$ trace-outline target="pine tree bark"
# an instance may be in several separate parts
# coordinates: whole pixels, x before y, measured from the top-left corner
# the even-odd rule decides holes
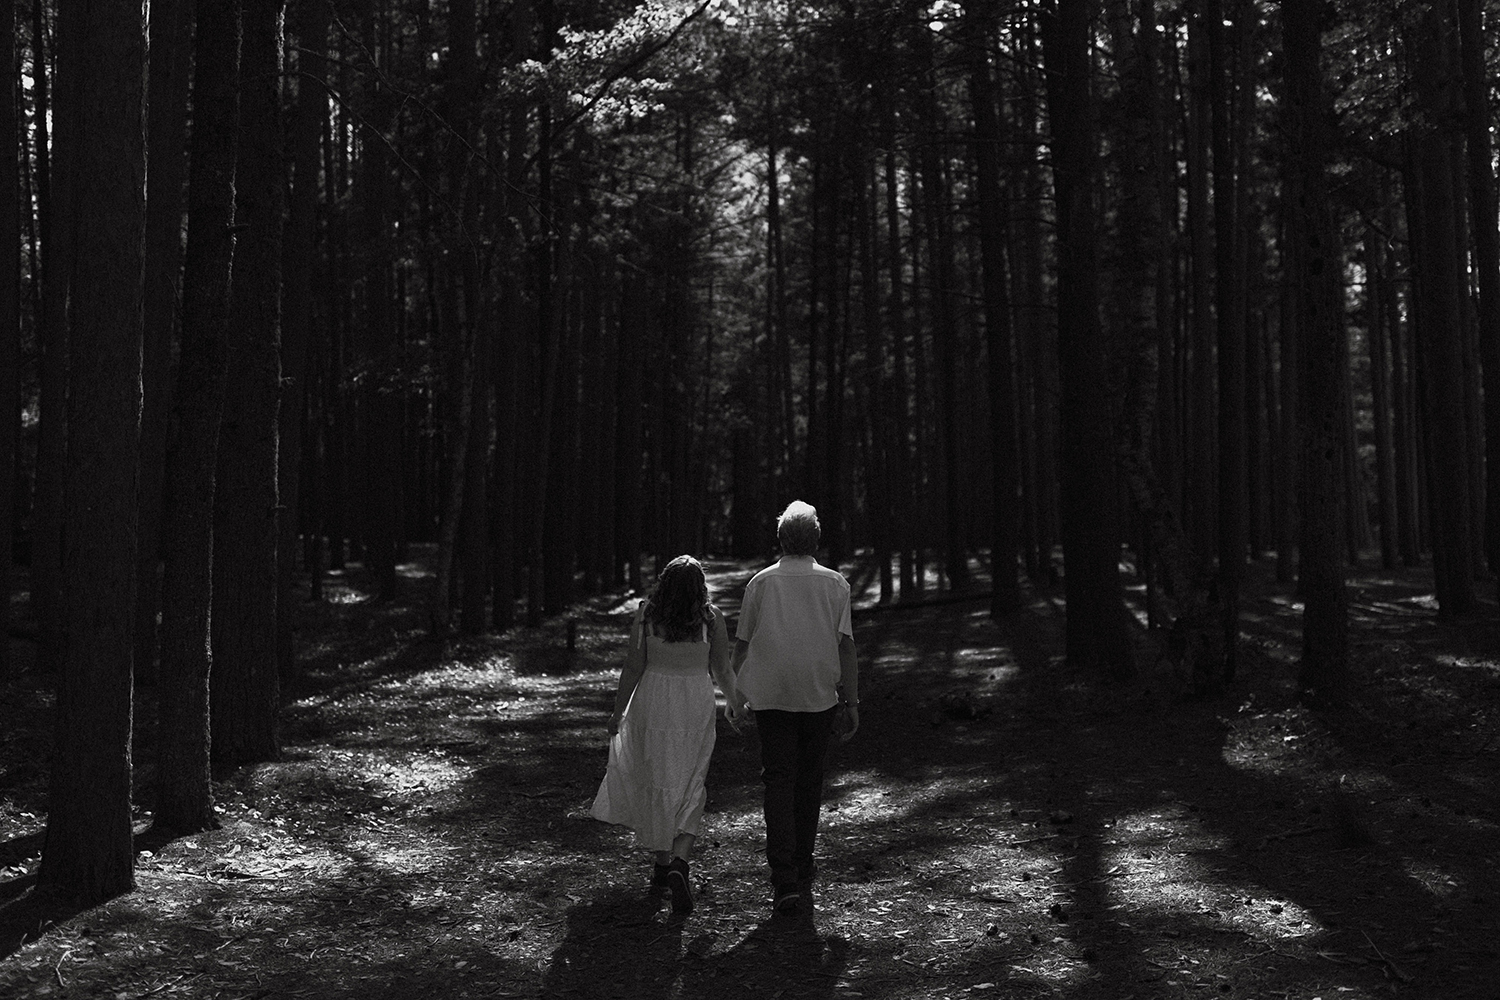
[[[866,447],[865,475],[866,493],[866,513],[879,583],[879,602],[889,604],[895,597],[895,582],[892,570],[892,548],[894,534],[888,410],[890,403],[888,396],[885,325],[881,313],[881,291],[878,269],[878,190],[874,160],[871,156],[859,179],[857,216],[861,306],[865,358],[861,396]]]
[[[1485,483],[1483,521],[1484,552],[1490,572],[1500,577],[1500,230],[1497,226],[1497,200],[1490,134],[1489,76],[1486,67],[1486,40],[1482,28],[1482,3],[1478,0],[1457,0],[1464,96],[1467,173],[1474,251],[1473,265],[1478,281],[1478,335],[1483,377],[1483,423]]]
[[[326,49],[332,6],[313,0],[300,0],[295,7],[297,101],[288,125],[288,147],[293,173],[283,244],[283,304],[281,350],[283,397],[279,411],[277,480],[279,496],[277,563],[277,669],[282,681],[292,681],[297,674],[293,641],[291,606],[299,529],[305,522],[314,540],[319,528],[304,512],[317,505],[305,502],[302,493],[304,437],[311,428],[306,428],[314,322],[313,277],[326,274],[317,252],[317,214],[320,172],[320,138],[327,118]],[[314,460],[307,476],[314,484],[323,473],[323,462]],[[316,563],[318,550],[315,540],[308,548]]]
[[[1106,350],[1099,316],[1097,215],[1095,207],[1097,172],[1090,44],[1094,7],[1090,0],[1049,0],[1041,10],[1049,118],[1051,123],[1058,240],[1058,344],[1062,421],[1061,503],[1067,612],[1065,644],[1068,662],[1118,678],[1133,673],[1132,653],[1118,572],[1119,540],[1115,523],[1115,482],[1109,400],[1099,388],[1108,384]]]
[[[282,0],[243,0],[236,219],[240,233],[235,252],[229,324],[228,374],[218,446],[214,510],[211,707],[213,764],[217,770],[276,758],[279,754],[279,672],[277,665],[278,432],[281,376],[280,361],[281,274],[285,176],[281,122]]]
[[[450,5],[448,29],[450,86],[447,96],[449,156],[446,165],[456,244],[448,256],[455,266],[448,280],[456,289],[461,314],[449,332],[449,348],[457,359],[456,414],[450,428],[449,480],[443,502],[434,588],[429,600],[429,622],[434,634],[446,633],[450,622],[449,583],[461,530],[465,538],[475,537],[482,522],[485,458],[482,449],[488,445],[487,421],[489,412],[481,366],[475,363],[478,350],[477,312],[481,293],[478,287],[478,190],[470,174],[475,134],[471,124],[476,85],[475,12],[474,0],[458,0]],[[471,633],[482,629],[486,577],[481,548],[473,551],[472,564],[464,577],[464,622]]]
[[[1208,22],[1212,16],[1199,6],[1189,24],[1186,149],[1189,253],[1189,320],[1186,407],[1186,464],[1194,473],[1184,477],[1184,518],[1195,551],[1207,567],[1216,548],[1216,491],[1214,350],[1215,330],[1213,310],[1214,260],[1211,221],[1215,206],[1210,190],[1214,108]]]
[[[90,222],[77,231],[76,250],[90,280],[77,283],[70,301],[73,391],[69,395],[69,426],[75,431],[66,476],[65,647],[56,705],[56,734],[45,841],[37,886],[77,905],[90,906],[132,889],[134,853],[131,820],[132,626],[137,509],[146,175],[145,111],[146,5],[114,4],[63,11],[63,83],[78,97],[59,110],[78,117],[66,126],[89,138],[75,149],[77,176],[91,179],[76,191],[78,216]]]
[[[1347,363],[1347,339],[1342,320],[1342,264],[1329,204],[1325,165],[1327,145],[1321,59],[1320,3],[1315,0],[1290,0],[1282,6],[1285,86],[1286,227],[1293,250],[1289,275],[1297,319],[1301,437],[1300,502],[1300,586],[1305,603],[1299,685],[1313,701],[1337,703],[1346,696],[1349,682],[1347,603],[1342,556],[1339,496],[1343,408],[1341,371]]]
[[[1409,136],[1409,166],[1414,182],[1406,195],[1416,214],[1413,236],[1417,314],[1420,330],[1418,363],[1422,428],[1430,489],[1430,517],[1436,594],[1441,614],[1461,616],[1476,609],[1469,476],[1470,437],[1465,412],[1463,358],[1463,290],[1456,225],[1460,196],[1454,187],[1456,88],[1459,82],[1451,67],[1452,28],[1441,5],[1429,6],[1415,28],[1413,74],[1418,100],[1425,114],[1426,128]]]
[[[194,46],[193,105],[188,188],[188,215],[183,280],[183,307],[178,375],[173,394],[174,427],[166,454],[158,712],[157,827],[177,834],[216,827],[211,787],[209,701],[214,509],[218,442],[228,358],[227,327],[233,254],[234,177],[238,122],[239,7],[237,0],[197,0]]]
[[[63,519],[66,471],[68,356],[68,299],[74,264],[73,162],[76,144],[77,96],[62,66],[73,55],[67,51],[72,11],[65,6],[58,8],[51,73],[45,53],[43,3],[33,4],[34,97],[36,102],[38,197],[42,254],[42,309],[38,322],[40,349],[39,395],[31,549],[31,601],[38,624],[39,638],[37,665],[40,673],[55,673],[61,668],[65,641],[62,612]]]
[[[350,450],[357,456],[361,503],[360,529],[364,563],[379,599],[390,600],[397,594],[396,561],[401,524],[398,479],[401,426],[398,401],[388,380],[399,360],[392,292],[391,184],[387,138],[383,132],[391,123],[395,98],[389,81],[380,77],[366,84],[370,89],[360,135],[362,150],[357,164],[358,180],[352,186],[359,203],[359,234],[364,243],[364,278],[362,322],[355,336],[357,358],[368,369],[358,391],[357,439]],[[364,10],[363,47],[367,53],[385,55],[380,39],[384,11],[373,4]]]
[[[1246,491],[1245,414],[1246,322],[1242,292],[1245,266],[1241,181],[1235,167],[1234,128],[1246,125],[1231,121],[1237,80],[1221,0],[1207,0],[1210,85],[1212,120],[1215,261],[1218,381],[1218,559],[1219,599],[1222,618],[1222,681],[1233,682],[1238,665],[1240,590],[1245,554]],[[1245,32],[1244,17],[1238,16],[1233,31]]]
[[[1366,310],[1370,318],[1368,344],[1371,377],[1372,405],[1381,560],[1383,569],[1395,569],[1398,563],[1399,533],[1396,511],[1396,482],[1392,422],[1393,402],[1391,397],[1390,348],[1391,327],[1394,317],[1389,307],[1390,278],[1386,270],[1385,235],[1371,225],[1366,231],[1364,243],[1367,279]]]
[[[932,297],[933,344],[937,367],[944,502],[943,528],[944,564],[950,590],[959,591],[968,588],[970,577],[964,529],[966,502],[961,477],[959,394],[957,374],[959,339],[955,301],[958,290],[948,184],[939,154],[942,119],[933,83],[920,90],[924,120],[936,132],[922,143],[918,154],[925,218],[928,228],[929,269],[934,283]],[[923,25],[916,36],[930,47],[930,32]],[[929,50],[924,56],[924,71],[930,71],[932,56]]]
[[[990,423],[993,505],[991,532],[991,617],[998,618],[1021,607],[1017,554],[1019,511],[1019,477],[1015,427],[1014,350],[1006,254],[1007,236],[999,169],[1000,127],[988,52],[993,22],[985,4],[971,1],[965,6],[965,23],[970,34],[969,88],[974,120],[974,143],[990,400]]]
[[[138,682],[155,682],[160,585],[164,478],[171,391],[171,355],[179,313],[187,131],[193,0],[156,0],[151,5],[148,137],[151,167],[148,173],[145,320],[143,350],[143,403],[140,443],[139,539],[137,559],[134,661]]]
[[[0,685],[9,682],[13,671],[9,634],[12,612],[12,529],[15,506],[20,409],[20,288],[21,247],[20,214],[21,195],[18,156],[0,156]],[[15,0],[7,0],[0,4],[0,69],[6,76],[0,83],[0,149],[21,150],[21,132],[16,99],[17,60]]]

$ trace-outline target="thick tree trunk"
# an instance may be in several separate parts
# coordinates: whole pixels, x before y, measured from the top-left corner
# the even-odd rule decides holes
[[[305,523],[310,536],[308,572],[313,575],[318,557],[316,517],[318,504],[302,497],[304,439],[316,434],[316,428],[307,427],[308,390],[312,373],[310,358],[314,325],[314,279],[326,273],[317,252],[317,216],[320,170],[320,137],[327,117],[326,46],[332,6],[313,0],[299,0],[295,6],[296,68],[297,101],[288,125],[288,148],[293,174],[283,245],[283,303],[281,353],[283,396],[279,410],[277,485],[279,496],[277,563],[277,670],[283,682],[291,682],[297,675],[293,639],[291,605],[299,528]],[[323,463],[313,458],[308,480],[315,483],[323,473]]]
[[[171,394],[171,356],[178,315],[182,256],[183,200],[186,171],[187,111],[193,14],[193,0],[157,0],[150,6],[149,141],[145,315],[143,351],[143,404],[140,441],[139,542],[137,555],[134,663],[138,681],[154,682],[156,675],[157,635],[160,594],[161,540],[165,462]]]
[[[1117,446],[1125,489],[1141,522],[1142,552],[1137,553],[1148,581],[1148,621],[1154,622],[1158,600],[1150,589],[1159,568],[1173,633],[1173,648],[1180,664],[1195,676],[1214,671],[1212,631],[1219,626],[1208,612],[1207,593],[1172,495],[1162,478],[1152,449],[1155,441],[1175,442],[1175,434],[1162,430],[1157,411],[1162,395],[1161,383],[1174,381],[1171,323],[1161,321],[1166,300],[1161,281],[1166,235],[1163,229],[1161,187],[1158,183],[1122,184],[1118,216],[1120,281],[1116,285],[1116,313],[1122,334],[1123,394]],[[1161,145],[1154,13],[1149,0],[1141,0],[1138,20],[1131,16],[1130,4],[1117,0],[1110,6],[1111,31],[1121,70],[1120,113],[1111,116],[1117,169],[1123,178],[1159,179]],[[1134,111],[1140,108],[1153,109],[1143,115]]]
[[[242,0],[243,19],[236,219],[241,232],[235,254],[230,318],[228,374],[218,446],[214,517],[211,710],[213,763],[217,769],[274,759],[279,755],[279,672],[277,664],[278,435],[281,374],[280,361],[281,277],[285,168],[281,122],[282,0]]]
[[[1100,388],[1108,384],[1106,352],[1099,315],[1096,191],[1095,109],[1092,96],[1090,43],[1094,6],[1090,0],[1058,0],[1044,4],[1041,12],[1057,212],[1058,250],[1058,351],[1061,376],[1062,442],[1062,517],[1067,612],[1065,650],[1070,663],[1121,678],[1133,672],[1131,647],[1118,572],[1119,540],[1115,524],[1115,482],[1109,401]]]
[[[1286,225],[1292,252],[1290,276],[1296,310],[1300,368],[1301,478],[1300,584],[1305,603],[1299,684],[1306,694],[1318,702],[1337,702],[1346,696],[1349,680],[1347,605],[1341,547],[1339,496],[1343,408],[1341,372],[1347,363],[1347,338],[1342,319],[1342,264],[1329,204],[1325,167],[1326,146],[1321,58],[1320,4],[1312,0],[1293,0],[1283,5],[1283,41],[1285,57]]]
[[[1413,64],[1416,90],[1430,127],[1410,137],[1410,168],[1415,175],[1417,231],[1412,234],[1415,254],[1417,311],[1421,332],[1419,361],[1421,415],[1431,493],[1431,527],[1436,594],[1440,610],[1444,615],[1466,615],[1476,610],[1469,471],[1470,437],[1465,416],[1462,319],[1464,289],[1458,269],[1459,249],[1455,227],[1460,201],[1454,186],[1455,137],[1449,130],[1458,101],[1456,77],[1450,72],[1451,27],[1440,5],[1428,8],[1416,29]]]
[[[57,695],[56,732],[45,842],[37,886],[85,907],[132,889],[134,853],[131,820],[132,626],[137,509],[146,175],[145,114],[146,7],[119,3],[63,12],[64,87],[76,87],[77,102],[61,109],[76,116],[77,134],[89,138],[76,149],[78,176],[91,179],[77,190],[77,217],[89,220],[77,233],[77,256],[90,280],[78,284],[70,300],[71,370],[77,389],[70,394],[69,425],[75,433],[68,460],[64,612],[67,638]]]
[[[173,393],[174,429],[167,449],[164,512],[160,686],[158,700],[158,794],[155,823],[165,831],[186,832],[214,827],[209,738],[210,627],[216,459],[228,360],[227,332],[233,240],[234,180],[238,119],[239,10],[236,3],[228,12],[219,0],[198,0],[194,49],[193,103],[179,372]]]

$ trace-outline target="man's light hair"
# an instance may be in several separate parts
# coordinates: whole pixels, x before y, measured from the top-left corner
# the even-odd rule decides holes
[[[799,500],[793,500],[779,517],[777,527],[778,540],[784,553],[790,555],[814,555],[817,551],[821,531],[816,509],[811,505]]]

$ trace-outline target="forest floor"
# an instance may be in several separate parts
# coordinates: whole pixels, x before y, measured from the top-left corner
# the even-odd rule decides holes
[[[221,828],[161,843],[141,811],[136,891],[84,912],[45,910],[32,893],[43,833],[52,680],[27,671],[0,700],[0,998],[603,998],[1287,998],[1500,998],[1500,616],[1458,625],[1437,619],[1426,574],[1358,572],[1351,578],[1356,694],[1347,710],[1316,714],[1297,702],[1294,680],[1299,607],[1266,576],[1250,586],[1240,678],[1218,697],[1191,697],[1171,668],[1144,666],[1135,682],[1109,685],[1063,665],[1061,595],[1037,594],[1028,609],[994,623],[981,599],[874,610],[868,567],[847,567],[861,596],[856,617],[864,706],[860,733],[832,751],[813,905],[793,917],[771,916],[761,834],[757,736],[720,725],[704,834],[693,866],[698,908],[684,919],[646,892],[650,861],[625,832],[585,817],[606,760],[605,724],[633,598],[620,593],[578,609],[571,655],[565,619],[495,637],[437,642],[424,634],[422,570],[404,566],[404,600],[370,602],[357,575],[333,578],[326,600],[297,609],[306,683],[287,697],[282,760],[237,771],[217,785]],[[150,801],[152,691],[140,689],[136,708],[139,799]],[[751,564],[712,561],[713,584],[731,618]]]

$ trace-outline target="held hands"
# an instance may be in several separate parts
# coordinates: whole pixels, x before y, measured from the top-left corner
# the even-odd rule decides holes
[[[751,718],[749,707],[743,698],[734,697],[726,699],[725,719],[736,733],[740,732],[742,724]]]

